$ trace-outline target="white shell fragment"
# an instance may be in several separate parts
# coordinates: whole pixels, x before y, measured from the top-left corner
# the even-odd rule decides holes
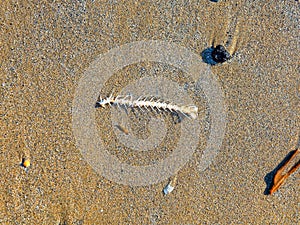
[[[172,179],[171,177],[168,184],[163,190],[164,195],[170,194],[174,189],[177,182],[177,175],[175,175]]]
[[[170,182],[163,190],[164,194],[166,195],[170,193],[175,189],[173,188],[175,187],[171,186]]]

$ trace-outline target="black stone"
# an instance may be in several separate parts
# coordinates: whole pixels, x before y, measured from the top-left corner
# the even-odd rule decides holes
[[[98,102],[95,103],[95,108],[97,108],[101,107],[100,103]]]
[[[231,57],[230,53],[226,50],[224,46],[220,45],[219,45],[217,46],[215,47],[217,48],[214,48],[211,54],[212,55],[212,59],[217,63],[222,63],[230,59]]]

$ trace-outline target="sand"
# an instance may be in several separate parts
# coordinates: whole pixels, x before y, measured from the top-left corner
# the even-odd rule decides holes
[[[72,3],[40,1],[3,1],[1,9],[0,63],[1,79],[1,140],[0,163],[1,168],[0,201],[0,224],[295,224],[299,223],[300,200],[299,170],[291,176],[274,195],[266,195],[270,174],[288,153],[299,146],[300,109],[299,42],[299,1],[220,1],[216,3],[204,1],[156,1],[152,3],[131,1],[77,1]],[[202,51],[214,45],[223,44],[234,57],[227,62],[209,67],[220,85],[224,98],[227,126],[222,144],[216,157],[205,171],[200,171],[198,165],[207,141],[210,125],[210,114],[204,93],[194,94],[195,88],[179,69],[156,62],[142,62],[128,66],[114,73],[113,77],[103,86],[103,93],[108,94],[114,88],[117,93],[125,86],[146,75],[154,77],[163,76],[185,87],[199,109],[202,120],[197,149],[189,161],[181,167],[176,176],[177,180],[174,190],[165,196],[162,189],[170,182],[167,178],[155,184],[135,187],[119,184],[95,171],[78,146],[72,127],[72,110],[74,97],[80,80],[91,64],[98,56],[129,42],[157,40],[174,43],[200,56]],[[123,161],[144,164],[167,157],[171,152],[181,134],[177,132],[178,127],[169,115],[162,116],[170,128],[163,142],[158,148],[144,156],[142,152],[127,151],[117,139],[110,121],[109,109],[95,110],[98,132],[110,153],[118,155]],[[130,113],[132,133],[143,139],[149,135],[147,115]],[[31,166],[26,170],[20,166],[23,158],[30,158]]]

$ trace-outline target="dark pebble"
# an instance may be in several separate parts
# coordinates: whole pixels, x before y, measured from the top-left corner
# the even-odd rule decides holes
[[[98,102],[95,103],[95,108],[97,108],[101,107],[100,103]]]
[[[219,45],[217,46],[215,47],[217,48],[214,48],[211,54],[212,55],[212,59],[217,63],[222,63],[230,59],[231,57],[230,53],[223,47],[225,46]]]

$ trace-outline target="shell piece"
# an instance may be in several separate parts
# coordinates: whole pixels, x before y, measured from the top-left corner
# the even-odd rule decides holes
[[[177,175],[175,175],[172,179],[171,177],[168,184],[163,190],[164,194],[166,195],[172,192],[174,189],[177,182]]]
[[[174,187],[169,183],[163,190],[164,194],[166,195],[170,193],[174,190]]]

